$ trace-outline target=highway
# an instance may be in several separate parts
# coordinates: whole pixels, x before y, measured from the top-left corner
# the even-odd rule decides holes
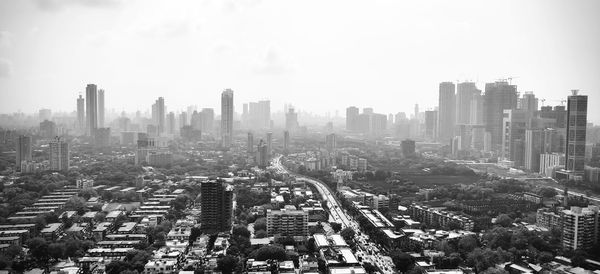
[[[311,184],[317,189],[324,201],[327,201],[330,215],[330,220],[341,224],[342,228],[350,227],[356,232],[361,232],[360,227],[358,223],[345,212],[333,194],[324,183],[321,182],[312,178],[289,172],[281,163],[282,156],[275,157],[271,164],[279,173],[288,174],[295,177],[296,180]],[[355,240],[357,244],[357,251],[355,255],[362,257],[363,261],[369,262],[379,268],[382,273],[395,273],[393,263],[390,257],[382,256],[379,249],[372,243],[368,241],[368,236],[362,233],[357,233]]]

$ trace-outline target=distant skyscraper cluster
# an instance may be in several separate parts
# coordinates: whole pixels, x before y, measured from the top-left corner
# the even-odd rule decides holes
[[[371,108],[363,108],[362,113],[359,113],[359,109],[355,106],[351,106],[346,109],[346,130],[351,132],[367,134],[374,136],[379,136],[384,134],[387,128],[388,118],[385,114],[374,113],[374,110]]]

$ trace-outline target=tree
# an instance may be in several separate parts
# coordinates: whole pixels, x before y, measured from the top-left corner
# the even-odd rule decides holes
[[[459,240],[458,247],[460,252],[465,255],[473,250],[478,247],[478,242],[476,237],[474,236],[465,236],[467,237],[463,237]]]
[[[506,214],[501,214],[497,216],[496,220],[496,224],[498,224],[504,227],[511,227],[513,222],[513,219],[509,216]]]
[[[55,260],[57,260],[61,258],[64,258],[65,252],[65,244],[63,243],[52,243],[48,245],[48,255]]]
[[[192,227],[190,234],[189,240],[190,246],[202,233],[202,231],[200,227]]]
[[[264,230],[259,230],[255,232],[255,238],[266,238],[268,235],[266,231]]]
[[[227,274],[233,273],[237,266],[238,262],[237,258],[232,256],[227,255],[227,256],[222,257],[217,260],[217,270],[221,271],[222,273]]]
[[[334,222],[330,223],[330,225],[334,232],[337,233],[342,229],[342,225],[339,223]]]
[[[27,243],[28,249],[29,247],[30,254],[34,260],[35,260],[39,263],[45,266],[47,263],[49,258],[48,255],[48,244],[44,238],[41,238],[37,237],[39,238],[34,238],[29,240]]]
[[[260,261],[273,260],[284,261],[286,258],[286,254],[284,249],[280,247],[274,246],[268,245],[270,246],[263,246],[256,250],[251,253],[250,256],[251,257],[255,259]]]
[[[258,218],[254,223],[254,230],[256,231],[261,230],[265,230],[266,232],[266,219],[262,217],[260,218]]]
[[[5,250],[5,254],[7,255],[9,259],[13,259],[18,256],[22,254],[22,247],[15,245],[11,245]]]
[[[413,259],[410,255],[401,251],[397,249],[396,250],[392,250],[392,252],[390,252],[390,256],[392,260],[398,271],[405,273],[412,268],[413,264],[414,264]]]
[[[354,230],[350,227],[346,227],[340,231],[340,235],[348,242],[352,241],[355,235],[355,234]]]
[[[553,254],[549,252],[543,251],[544,252],[540,252],[537,258],[538,262],[539,263],[541,264],[550,262],[551,261],[554,259],[554,255]]]
[[[240,225],[238,225],[233,228],[233,236],[240,236],[244,237],[249,238],[251,235],[250,231],[244,226]]]

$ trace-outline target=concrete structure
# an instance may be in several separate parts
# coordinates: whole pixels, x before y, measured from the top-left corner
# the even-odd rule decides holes
[[[16,169],[22,171],[21,168],[21,163],[24,161],[31,161],[32,159],[32,147],[31,138],[32,137],[28,136],[21,135],[16,138],[16,159],[15,163]]]
[[[267,210],[267,233],[269,237],[277,235],[285,237],[286,236],[309,236],[308,225],[308,212],[301,210],[295,210],[283,209],[281,210]]]
[[[205,231],[218,232],[229,231],[232,225],[233,205],[233,187],[218,181],[206,181],[201,183],[201,208],[202,208],[200,220],[202,230]]]
[[[70,156],[69,151],[69,145],[59,137],[57,137],[49,143],[50,153],[49,152],[50,160],[50,169],[57,171],[67,171],[69,168],[69,160]]]
[[[231,145],[233,138],[233,124],[234,106],[233,99],[234,93],[232,89],[227,89],[222,92],[221,97],[221,142],[222,146],[227,147]]]
[[[486,126],[486,131],[490,132],[492,149],[497,149],[502,144],[503,128],[503,117],[505,109],[516,109],[518,97],[516,89],[517,89],[516,85],[512,85],[505,81],[499,81],[492,83],[486,83],[483,106],[483,119]]]
[[[97,103],[98,123],[98,127],[102,128],[106,126],[104,125],[105,121],[105,94],[103,89],[99,89],[98,91],[98,95],[97,99],[98,99]]]
[[[599,210],[597,206],[588,206],[587,208],[575,207],[571,207],[570,209],[562,211],[563,221],[563,226],[562,243],[564,248],[572,250],[583,249],[588,249],[598,242],[599,224]]]
[[[86,136],[92,136],[98,126],[98,102],[97,86],[94,84],[88,84],[86,88],[86,100],[85,98],[86,106]]]
[[[448,144],[453,136],[456,114],[455,84],[451,82],[443,82],[439,84],[439,97],[438,120],[437,118],[438,126],[438,134],[440,141],[444,144]]]
[[[587,105],[588,99],[587,95],[578,95],[578,90],[573,90],[572,95],[568,97],[567,118],[567,139],[565,166],[565,170],[569,173],[575,176],[582,176],[584,171],[585,146],[586,138],[587,114]]]

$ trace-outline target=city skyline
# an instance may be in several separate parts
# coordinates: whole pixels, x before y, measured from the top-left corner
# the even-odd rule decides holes
[[[304,6],[286,5],[270,2],[249,1],[225,4],[210,2],[163,6],[154,2],[74,2],[23,1],[11,4],[1,3],[0,25],[2,77],[0,81],[0,109],[5,113],[20,111],[31,113],[43,108],[71,112],[75,110],[72,101],[87,83],[95,83],[106,91],[106,110],[126,111],[145,110],[155,98],[165,96],[170,110],[182,110],[191,103],[219,110],[218,93],[225,88],[236,90],[235,105],[265,99],[270,100],[274,112],[290,101],[298,109],[322,114],[339,112],[342,117],[346,106],[359,104],[372,107],[379,113],[412,112],[415,102],[424,110],[432,110],[437,103],[438,84],[445,81],[474,80],[479,89],[499,78],[512,78],[519,92],[533,91],[536,97],[546,99],[545,105],[559,105],[572,89],[580,89],[582,94],[595,95],[600,89],[600,81],[597,77],[600,41],[597,34],[600,24],[591,11],[598,10],[598,2],[583,2],[575,7],[559,1],[544,2],[541,8],[533,3],[465,2],[430,4],[385,3],[365,6],[360,3],[344,3],[350,12],[341,15],[337,23],[327,21],[327,11],[334,11],[334,3],[323,3],[321,11],[313,11]],[[501,23],[484,20],[488,9],[510,16]],[[600,123],[600,113],[590,112],[588,121]],[[312,15],[314,22],[303,22],[297,15]],[[153,16],[164,9],[178,16]],[[598,104],[600,99],[590,95],[590,105]],[[111,24],[101,24],[102,18],[111,18]],[[365,19],[355,19],[353,15],[364,14]],[[42,96],[33,94],[42,88],[45,92]],[[314,104],[311,100],[318,100],[329,104]],[[66,66],[51,66],[66,61]],[[83,66],[90,62],[98,65]],[[379,15],[375,19],[369,12]]]

